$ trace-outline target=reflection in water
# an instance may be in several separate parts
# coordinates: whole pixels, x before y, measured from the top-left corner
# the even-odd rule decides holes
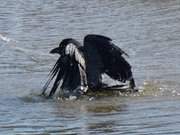
[[[92,103],[90,106],[89,104],[86,106],[85,107],[86,110],[85,110],[87,114],[91,116],[90,119],[92,120],[88,120],[85,124],[86,126],[86,129],[88,132],[93,134],[94,133],[98,134],[99,133],[113,133],[118,131],[117,129],[119,122],[117,122],[117,120],[113,118],[113,115],[116,115],[124,111],[125,107],[126,106],[122,104],[118,104],[114,102],[116,104],[113,104],[113,102],[100,103],[99,102],[95,103]],[[102,118],[104,119],[101,119]]]
[[[115,106],[111,105],[105,105],[103,106],[89,106],[86,108],[88,112],[101,113],[109,113],[113,111],[118,111],[118,110]]]
[[[54,107],[56,111],[53,111],[53,113],[56,117],[61,119],[61,122],[66,123],[72,123],[65,126],[61,132],[61,133],[65,133],[71,130],[70,128],[74,128],[75,133],[79,133],[79,132],[83,134],[95,133],[112,132],[112,133],[117,131],[116,127],[117,128],[119,123],[117,120],[116,115],[120,114],[121,113],[126,112],[126,105],[122,102],[125,102],[121,99],[117,98],[111,99],[113,98],[105,98],[101,97],[104,99],[100,99],[92,101],[91,101],[84,99],[76,101],[59,101]],[[64,130],[69,129],[68,131]]]
[[[106,133],[110,132],[108,133],[115,132],[116,132],[114,128],[114,127],[118,126],[116,125],[116,121],[102,121],[104,122],[94,123],[89,123],[88,126],[88,131],[91,131],[92,134],[93,132],[96,133]]]

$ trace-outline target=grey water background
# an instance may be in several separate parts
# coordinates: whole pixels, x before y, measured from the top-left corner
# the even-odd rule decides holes
[[[14,0],[0,0],[0,101],[0,134],[16,134],[20,135],[45,134],[86,134],[103,134],[143,135],[172,134],[180,134],[180,33],[180,0],[174,0],[85,0]],[[98,97],[91,101],[87,98],[75,101],[60,101],[56,99],[46,99],[38,95],[41,91],[43,85],[47,79],[48,72],[56,61],[57,56],[52,56],[48,54],[49,50],[58,45],[63,38],[72,37],[82,41],[84,36],[89,33],[102,34],[111,37],[115,43],[129,54],[131,57],[126,59],[131,63],[137,86],[142,91],[134,94],[125,94],[117,96],[106,96]]]

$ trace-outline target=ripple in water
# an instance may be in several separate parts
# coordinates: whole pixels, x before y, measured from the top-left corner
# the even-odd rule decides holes
[[[149,1],[145,0],[131,0],[127,1],[119,0],[107,0],[101,1],[97,0],[85,1],[80,0],[54,1],[31,0],[27,1],[18,0],[6,0],[1,2],[0,9],[0,80],[0,92],[1,96],[0,101],[0,134],[55,134],[96,134],[100,135],[109,134],[131,134],[135,135],[146,134],[180,134],[180,96],[180,81],[180,61],[179,56],[180,52],[179,43],[180,27],[179,23],[180,15],[180,7],[179,0],[164,1],[162,0],[153,0]],[[140,93],[123,93],[85,97],[79,100],[71,100],[46,99],[38,95],[43,85],[43,81],[57,58],[48,54],[49,50],[58,45],[60,41],[64,38],[72,37],[81,41],[83,36],[90,33],[103,34],[112,37],[115,43],[117,44],[131,56],[129,60],[132,65],[135,77],[140,90]]]

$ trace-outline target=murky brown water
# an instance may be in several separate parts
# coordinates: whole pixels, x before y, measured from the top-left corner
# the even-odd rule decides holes
[[[180,0],[119,0],[70,0],[66,1],[36,0],[0,0],[0,11],[0,96],[0,134],[54,134],[114,134],[128,134],[138,135],[171,134],[180,134],[180,41]],[[141,92],[136,94],[115,96],[104,96],[95,98],[90,101],[89,96],[77,101],[63,101],[48,99],[38,96],[45,81],[48,73],[50,69],[55,62],[57,56],[52,56],[48,54],[49,50],[56,46],[63,38],[72,37],[82,41],[84,35],[89,33],[102,34],[109,36],[124,50],[131,56],[128,60],[133,66],[134,75]]]

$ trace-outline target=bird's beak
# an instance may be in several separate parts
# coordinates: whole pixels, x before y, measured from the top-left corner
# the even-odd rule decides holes
[[[52,54],[56,53],[60,54],[60,48],[58,47],[53,49],[49,52]]]

